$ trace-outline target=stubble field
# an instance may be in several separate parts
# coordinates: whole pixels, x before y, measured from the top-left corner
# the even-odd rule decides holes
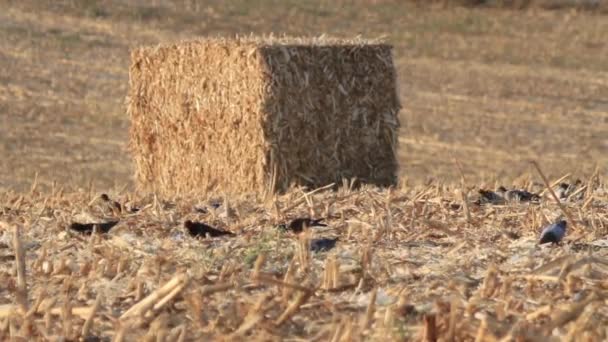
[[[356,341],[361,340],[591,341],[608,339],[608,310],[608,190],[606,183],[608,156],[608,52],[606,16],[590,12],[416,7],[396,1],[206,1],[205,5],[192,1],[0,1],[0,285],[0,339],[97,341],[272,340]],[[393,45],[403,109],[399,152],[403,183],[391,190],[340,184],[337,190],[294,189],[283,195],[260,199],[212,194],[162,198],[133,191],[131,161],[126,149],[129,124],[124,105],[127,89],[130,47],[213,34],[284,32],[293,35],[382,36]],[[479,187],[494,188],[498,183],[543,193],[538,203],[475,204]],[[551,198],[529,160],[537,160],[552,182],[566,174],[583,179],[578,191],[559,206]],[[567,213],[569,225],[564,243],[554,246],[537,246],[539,229]],[[324,217],[328,226],[297,235],[277,229],[277,225],[303,216]],[[184,224],[187,220],[205,222],[236,235],[194,238]],[[339,239],[330,251],[311,251],[318,238]],[[86,235],[76,229],[113,226],[107,233]],[[107,190],[111,201],[99,198]]]

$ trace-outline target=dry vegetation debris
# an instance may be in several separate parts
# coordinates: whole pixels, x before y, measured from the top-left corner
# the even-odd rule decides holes
[[[475,205],[471,197],[464,206],[460,189],[436,183],[419,188],[382,189],[365,186],[355,189],[346,184],[333,190],[305,192],[299,188],[263,201],[245,197],[224,199],[189,196],[168,199],[118,192],[112,199],[98,200],[93,191],[40,193],[35,189],[28,195],[0,193],[0,297],[0,339],[20,337],[24,339],[151,340],[183,341],[209,339],[237,340],[245,337],[260,340],[353,340],[404,339],[497,341],[502,340],[606,340],[608,317],[608,188],[602,180],[594,177],[581,198],[561,202],[576,220],[561,246],[538,246],[539,229],[559,215],[561,209],[544,194],[540,203],[511,202],[499,205]],[[120,221],[106,233],[85,235],[69,229],[76,217],[95,221],[112,220]],[[183,226],[187,220],[207,223],[236,235],[211,238],[193,238]],[[305,230],[297,235],[276,227],[297,217],[324,217],[328,226]],[[311,241],[337,239],[336,247],[317,252],[311,250]],[[539,191],[530,181],[521,188]]]

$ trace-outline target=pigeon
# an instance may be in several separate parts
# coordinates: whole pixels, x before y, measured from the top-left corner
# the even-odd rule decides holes
[[[576,192],[577,188],[579,188],[582,183],[581,179],[576,179],[575,183],[571,184],[563,182],[559,184],[555,190],[556,195],[557,195],[560,200],[565,200],[569,197]],[[580,192],[578,197],[582,197],[583,192]]]
[[[95,227],[97,227],[97,233],[108,233],[110,229],[116,225],[120,221],[116,220],[117,221],[112,221],[97,223],[82,223],[74,222],[70,224],[69,228],[75,231],[87,235],[91,235]]]
[[[338,238],[318,238],[320,239],[315,239],[311,240],[311,251],[316,252],[327,251],[334,248],[335,247],[338,240]]]
[[[230,236],[234,236],[235,234],[229,231],[221,230],[210,226],[202,222],[194,222],[190,220],[185,220],[184,225],[185,227],[192,236],[199,236],[204,237],[208,235],[212,237],[224,236],[226,235]]]
[[[538,201],[540,200],[540,196],[536,194],[529,192],[525,190],[521,190],[517,189],[509,190],[503,186],[501,186],[495,191],[480,189],[479,191],[480,197],[476,204],[505,204],[506,201],[513,202],[523,202]]]
[[[320,222],[324,220],[323,218],[318,219],[302,218],[297,218],[293,220],[287,225],[285,224],[279,224],[279,228],[283,230],[289,230],[295,233],[299,233],[303,231],[304,227],[325,227],[328,225]]]
[[[543,244],[551,242],[551,243],[556,244],[560,242],[563,238],[565,236],[567,223],[565,220],[561,220],[548,226],[544,228],[541,234],[539,244]]]
[[[524,190],[515,189],[511,190],[507,190],[505,187],[501,186],[498,190],[507,201],[519,202],[523,202],[540,201],[541,197],[537,194]]]
[[[480,189],[479,192],[480,197],[476,203],[479,204],[504,204],[505,200],[505,199],[502,194],[498,191],[496,192],[489,190]]]
[[[569,184],[565,183],[560,183],[554,191],[555,193],[559,199],[563,199],[567,198],[567,191],[569,187]]]

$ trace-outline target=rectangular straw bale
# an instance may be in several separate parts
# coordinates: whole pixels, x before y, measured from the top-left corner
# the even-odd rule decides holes
[[[384,185],[396,184],[398,167],[396,157],[400,106],[396,91],[396,74],[392,60],[392,46],[363,40],[350,41],[330,39],[262,38],[249,37],[230,39],[213,38],[137,49],[132,52],[128,109],[131,120],[131,136],[130,145],[135,161],[135,179],[145,189],[164,194],[189,192],[262,193],[274,184],[273,191],[283,191],[293,183],[314,187],[355,177],[363,182]]]

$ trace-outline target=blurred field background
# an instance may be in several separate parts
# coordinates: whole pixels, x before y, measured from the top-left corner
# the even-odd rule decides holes
[[[507,182],[532,171],[526,160],[537,159],[551,178],[570,172],[585,178],[598,166],[604,175],[608,161],[608,24],[604,1],[552,1],[553,6],[529,6],[530,1],[495,1],[509,6],[459,7],[454,2],[473,3],[482,1],[263,0],[155,1],[126,0],[88,1],[0,0],[0,189],[26,190],[38,172],[38,182],[48,186],[52,181],[84,187],[92,181],[96,187],[131,186],[131,160],[126,148],[129,124],[124,103],[128,85],[129,50],[136,46],[209,35],[284,33],[292,35],[315,35],[383,37],[393,45],[403,109],[400,145],[401,175],[414,184],[435,178],[447,183],[460,177],[453,164],[453,157],[462,163],[468,182],[503,180]],[[568,3],[601,4],[589,10],[566,5]],[[542,7],[562,7],[549,10]]]

